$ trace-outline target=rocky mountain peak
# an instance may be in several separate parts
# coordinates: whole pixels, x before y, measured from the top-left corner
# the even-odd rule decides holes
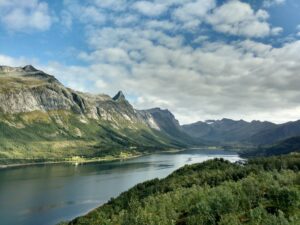
[[[0,74],[6,76],[16,76],[25,77],[23,78],[29,77],[42,80],[53,83],[54,82],[59,83],[59,81],[53,76],[46,73],[42,71],[37,69],[31,65],[27,65],[23,67],[16,67],[6,66],[2,65],[4,66],[0,66]]]
[[[0,72],[5,73],[17,73],[21,75],[27,73],[36,72],[40,71],[38,70],[31,65],[27,65],[23,67],[18,67],[6,66],[2,65],[4,66],[0,66]]]
[[[114,101],[122,101],[126,100],[125,96],[122,91],[119,91],[113,98]]]
[[[173,116],[173,114],[167,109],[162,109],[158,107],[150,109],[146,110],[151,113],[161,113],[166,115],[170,115]]]
[[[24,70],[22,71],[29,72],[37,72],[38,70],[34,67],[31,65],[27,65],[22,68]]]

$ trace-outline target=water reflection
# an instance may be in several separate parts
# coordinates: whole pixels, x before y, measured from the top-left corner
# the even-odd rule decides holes
[[[188,151],[173,153],[166,153],[150,155],[126,161],[99,163],[95,163],[80,165],[59,164],[53,165],[42,165],[20,168],[15,168],[0,170],[0,216],[2,225],[18,224],[25,225],[51,225],[64,220],[68,220],[85,213],[114,197],[138,183],[149,179],[165,177],[173,171],[186,164],[190,164],[204,161],[209,159],[221,157],[231,161],[236,161],[240,159],[236,154],[220,151],[198,150],[186,150]]]

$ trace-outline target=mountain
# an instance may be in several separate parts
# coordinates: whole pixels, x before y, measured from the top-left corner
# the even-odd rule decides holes
[[[182,126],[182,129],[189,135],[195,138],[199,138],[204,140],[211,141],[221,144],[228,143],[240,143],[244,142],[247,143],[249,138],[258,133],[269,129],[277,127],[277,125],[269,122],[263,122],[257,121],[247,122],[243,120],[236,121],[229,119],[224,119],[220,120],[208,120],[204,122],[200,121],[196,123],[185,125]]]
[[[135,154],[142,151],[150,151],[173,148],[182,148],[207,144],[242,144],[261,145],[272,144],[293,136],[300,136],[300,121],[278,125],[268,122],[253,121],[249,122],[241,120],[237,121],[228,119],[212,120],[181,126],[174,116],[170,111],[157,108],[146,110],[135,110],[121,90],[113,97],[103,94],[94,95],[73,90],[66,87],[53,76],[28,65],[24,67],[16,67],[0,66],[0,163],[4,161],[25,159],[33,161],[56,160],[66,159],[74,156],[91,158],[96,157],[116,156],[122,153]]]
[[[283,155],[298,152],[299,154],[300,150],[300,136],[295,137],[289,138],[283,141],[281,141],[277,143],[272,146],[268,147],[260,147],[251,151],[249,151],[249,150],[241,154],[244,157],[251,157],[256,156],[254,157],[262,156],[266,156]]]
[[[297,120],[299,121],[285,123],[268,129],[263,130],[255,134],[249,138],[249,141],[257,145],[268,145],[273,144],[279,141],[282,141],[289,138],[297,136],[300,136],[300,120]]]
[[[25,159],[36,160],[59,159],[76,156],[89,157],[99,157],[114,154],[118,154],[123,151],[133,151],[156,150],[164,148],[176,148],[186,146],[186,142],[173,138],[162,131],[163,124],[157,124],[158,120],[154,119],[152,115],[146,111],[141,112],[134,109],[120,90],[113,98],[104,94],[95,95],[79,92],[66,87],[54,77],[29,65],[24,67],[16,67],[0,66],[0,160],[11,159]]]
[[[103,205],[93,210],[86,215],[60,225],[109,225],[122,224],[159,225],[216,224],[230,225],[237,224],[300,224],[299,200],[300,198],[299,179],[300,155],[265,158],[250,160],[244,165],[229,162],[222,159],[215,159],[198,164],[186,165],[165,178],[160,180],[156,179],[139,184]]]
[[[149,124],[153,123],[156,124],[158,129],[169,137],[174,140],[180,140],[187,144],[188,145],[201,145],[203,144],[202,140],[198,140],[198,141],[184,132],[178,121],[175,117],[169,110],[165,109],[165,110],[158,108],[155,108],[151,109],[138,111],[142,114],[151,115],[151,119],[149,123]]]

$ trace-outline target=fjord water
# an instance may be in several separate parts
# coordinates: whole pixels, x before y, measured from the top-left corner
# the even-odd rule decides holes
[[[173,171],[186,164],[192,164],[214,158],[223,158],[233,162],[241,159],[237,154],[218,150],[206,150],[195,149],[172,153],[165,153],[149,155],[125,161],[119,161],[103,163],[94,163],[79,165],[62,164],[50,165],[44,165],[6,169],[0,170],[0,225],[52,225],[65,220],[69,220],[86,213],[92,209],[108,201],[111,197],[115,197],[136,184],[154,178],[161,178],[165,177]]]

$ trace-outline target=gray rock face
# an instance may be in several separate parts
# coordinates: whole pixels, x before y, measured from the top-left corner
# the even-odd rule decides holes
[[[149,126],[162,132],[169,136],[171,138],[175,140],[180,140],[186,143],[191,144],[197,144],[194,139],[187,135],[182,129],[178,121],[175,117],[169,110],[165,110],[158,108],[154,108],[152,109],[140,111],[140,113]]]
[[[75,103],[69,90],[68,90],[55,80],[51,76],[47,75],[43,78],[39,75],[41,73],[30,74],[24,73],[26,74],[11,75],[9,71],[7,76],[0,76],[0,80],[2,84],[0,87],[0,112],[8,114],[13,114],[36,111],[63,110],[69,110],[73,109],[79,111]]]
[[[67,110],[75,113],[80,114],[84,117],[91,119],[100,119],[116,123],[116,124],[120,121],[126,121],[129,123],[143,123],[152,128],[159,130],[159,126],[155,122],[150,113],[146,112],[141,113],[135,110],[126,99],[122,91],[118,92],[116,96],[112,98],[107,95],[94,95],[86,93],[77,92],[62,85],[55,77],[38,70],[31,66],[19,67],[14,67],[0,66],[0,81],[2,85],[0,85],[0,112],[7,114],[15,114],[36,111]]]
[[[149,127],[153,129],[158,130],[160,131],[161,129],[159,125],[155,120],[155,118],[150,114],[152,113],[150,113],[145,110],[141,110],[137,111],[141,120],[145,122]]]
[[[126,99],[122,91],[119,91],[113,98],[114,101],[126,101]]]

